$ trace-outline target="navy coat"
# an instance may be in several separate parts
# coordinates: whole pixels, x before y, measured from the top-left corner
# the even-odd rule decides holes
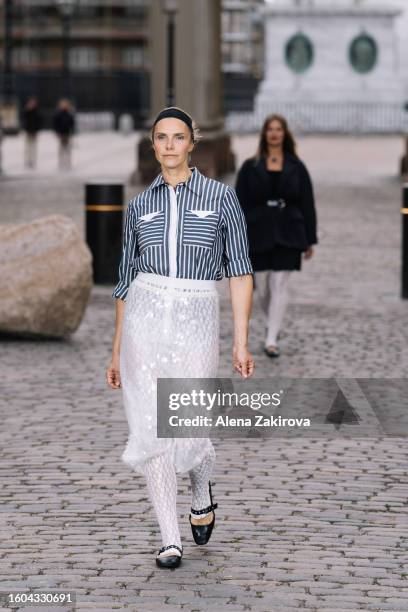
[[[265,158],[250,158],[245,161],[239,171],[236,183],[236,191],[245,215],[247,224],[250,253],[266,253],[275,247],[287,247],[301,251],[307,250],[309,246],[317,243],[317,222],[313,189],[311,180],[306,167],[300,159],[285,152],[279,191],[279,197],[285,200],[287,206],[281,210],[268,206],[266,202],[270,199],[269,188],[269,177]]]

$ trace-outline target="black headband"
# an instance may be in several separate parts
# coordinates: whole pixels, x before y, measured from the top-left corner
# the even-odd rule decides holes
[[[174,107],[169,108],[165,109],[159,113],[154,122],[153,128],[159,120],[166,118],[176,118],[184,122],[189,128],[191,132],[192,136],[194,136],[193,124],[191,118],[188,114],[183,111],[179,109]]]

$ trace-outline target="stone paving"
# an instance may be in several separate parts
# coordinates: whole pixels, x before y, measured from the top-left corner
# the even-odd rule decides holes
[[[179,515],[185,555],[180,569],[166,572],[155,567],[154,556],[160,543],[158,527],[142,480],[119,461],[128,432],[119,394],[105,387],[104,370],[109,359],[114,323],[114,307],[110,286],[95,286],[80,329],[66,341],[20,341],[2,338],[1,444],[1,494],[0,590],[59,589],[76,591],[76,610],[184,610],[189,612],[309,610],[317,612],[408,610],[407,549],[407,451],[405,438],[345,439],[214,440],[218,461],[214,473],[217,522],[209,545],[195,547],[188,522],[190,499],[188,475],[179,476]],[[407,304],[399,298],[400,244],[400,185],[396,175],[402,144],[398,138],[306,138],[302,139],[300,150],[314,177],[318,202],[320,242],[314,259],[291,277],[291,297],[281,341],[282,358],[271,362],[261,353],[263,324],[256,300],[251,327],[251,346],[256,362],[256,376],[405,378],[408,362]],[[1,182],[1,223],[23,221],[58,211],[73,217],[83,229],[83,183],[90,178],[110,174],[125,180],[131,173],[136,139],[111,134],[79,136],[71,174],[55,174],[51,134],[45,134],[41,169],[36,174],[21,169],[22,138],[6,139],[4,154],[5,179]],[[227,282],[219,283],[222,296],[222,338],[220,375],[230,376],[231,319]],[[239,161],[251,154],[257,142],[251,136],[234,139]],[[136,190],[128,186],[128,197]]]

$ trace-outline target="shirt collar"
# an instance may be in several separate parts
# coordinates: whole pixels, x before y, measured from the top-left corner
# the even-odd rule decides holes
[[[201,195],[206,179],[206,177],[200,173],[196,167],[192,167],[192,174],[188,180],[182,183],[194,193],[199,196]],[[163,185],[167,185],[161,172],[147,188],[147,190],[153,190]]]

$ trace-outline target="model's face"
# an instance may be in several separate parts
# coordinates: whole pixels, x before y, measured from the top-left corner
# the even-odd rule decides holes
[[[182,121],[176,118],[166,118],[159,121],[155,127],[153,137],[153,147],[155,152],[156,158],[163,168],[168,169],[173,169],[180,168],[188,164],[188,155],[193,150],[194,146],[188,126]]]
[[[285,132],[281,123],[277,120],[273,120],[268,124],[266,132],[266,140],[268,145],[273,146],[282,146],[285,136]]]

